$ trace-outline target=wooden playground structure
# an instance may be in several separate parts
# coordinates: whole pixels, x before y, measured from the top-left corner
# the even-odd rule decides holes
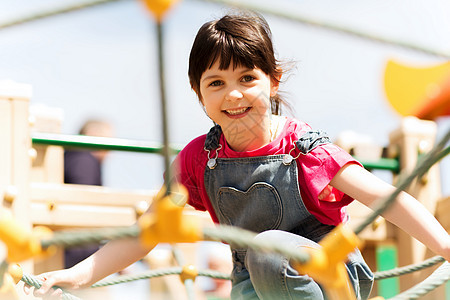
[[[59,134],[61,127],[61,120],[30,114],[29,107],[32,89],[30,85],[13,82],[1,82],[0,87],[0,194],[2,198],[1,216],[10,215],[26,229],[44,226],[54,231],[70,228],[90,228],[124,226],[131,226],[155,197],[156,191],[142,190],[120,190],[102,187],[63,184],[63,146],[50,142],[39,142],[33,137],[33,133]],[[404,117],[397,129],[390,134],[390,143],[386,148],[389,157],[365,158],[367,149],[357,144],[341,146],[348,151],[355,153],[366,168],[393,171],[393,182],[397,181],[400,172],[408,172],[416,166],[420,156],[428,153],[436,142],[437,124],[430,120],[437,116],[450,114],[450,96],[449,73],[450,65],[446,64],[422,71],[419,75],[411,69],[391,61],[386,72],[386,92],[391,105]],[[380,217],[358,235],[365,245],[361,251],[372,270],[387,269],[421,262],[433,255],[426,247]],[[441,195],[439,165],[434,165],[424,175],[413,182],[407,190],[429,210],[448,231],[450,223],[446,214],[450,207],[450,197]],[[44,259],[30,259],[20,263],[24,271],[33,274],[63,268],[63,248],[58,248],[54,254]],[[377,282],[374,288],[374,294],[383,294],[388,290],[403,291],[424,280],[434,269],[401,276],[398,282],[390,283]],[[180,281],[162,278],[152,285],[152,291],[162,292],[172,299],[180,299]],[[144,2],[155,15],[159,32],[163,15],[175,1],[150,1]],[[358,223],[370,214],[370,210],[356,201],[349,206],[351,224]],[[426,295],[423,299],[446,299],[444,285]],[[172,266],[172,259],[149,259],[150,268]],[[181,248],[190,262],[194,262],[195,243]],[[6,299],[17,292],[5,289],[9,287],[5,284],[0,290],[0,299]],[[165,136],[165,145],[159,153],[164,152],[166,168],[168,172],[168,144]],[[206,219],[204,214],[184,208],[198,218]],[[411,86],[413,78],[415,90],[400,87],[405,83]],[[3,247],[1,259],[9,255],[7,247]],[[397,81],[406,78],[404,74],[413,74],[409,80]],[[210,225],[210,221],[203,221],[204,225]],[[165,103],[162,86],[162,103]],[[410,90],[410,95],[401,93]],[[166,114],[162,111],[163,120]],[[18,233],[18,241],[22,232]],[[424,81],[424,71],[427,75]]]
[[[119,226],[128,226],[134,223],[155,194],[155,191],[143,190],[119,190],[103,187],[63,184],[63,147],[33,143],[32,132],[41,131],[56,133],[60,131],[60,120],[29,115],[29,102],[31,95],[31,86],[12,82],[5,82],[0,85],[0,166],[0,194],[3,200],[2,211],[12,214],[16,220],[28,228],[44,225],[53,230],[69,228],[89,228]],[[379,249],[393,249],[398,252],[398,265],[401,266],[420,262],[432,255],[424,246],[380,217],[359,235],[366,242],[362,252],[371,268],[377,271],[383,257]],[[414,117],[407,117],[402,120],[399,128],[390,134],[390,144],[387,148],[393,162],[398,161],[401,170],[409,170],[413,168],[421,154],[428,152],[435,143],[436,133],[436,124],[432,121],[420,120]],[[450,204],[450,197],[442,197],[441,192],[439,168],[436,164],[421,178],[415,181],[407,191],[417,198],[434,214],[448,231],[450,225],[447,214]],[[21,265],[26,272],[35,274],[61,268],[63,264],[63,253],[60,248],[55,255],[43,260],[29,260]],[[404,290],[424,279],[433,270],[427,270],[400,277],[400,291]],[[355,201],[349,208],[353,224],[364,218],[371,211]],[[441,287],[427,295],[425,299],[445,299],[445,288]],[[195,251],[195,244],[184,249],[191,260]],[[169,293],[170,286],[159,278],[161,287]],[[361,153],[356,144],[345,150]],[[398,174],[393,167],[384,167],[394,172],[394,182]],[[391,261],[391,267],[396,267],[395,262]],[[199,218],[205,216],[198,213]]]

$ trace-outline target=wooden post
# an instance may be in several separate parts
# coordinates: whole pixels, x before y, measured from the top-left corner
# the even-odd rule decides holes
[[[37,145],[33,145],[33,149],[35,150],[36,157],[33,161],[31,172],[31,181],[35,182],[58,183],[62,184],[64,181],[64,149],[59,146]],[[32,122],[31,132],[61,133],[63,117],[63,110],[59,108],[49,107],[42,105],[30,105],[30,118]]]
[[[437,126],[435,122],[431,121],[420,120],[414,117],[407,117],[403,119],[399,128],[390,134],[390,152],[399,155],[400,161],[401,171],[409,174],[413,170],[417,163],[419,156],[430,151],[434,145],[437,131]],[[439,166],[435,165],[421,178],[414,181],[406,191],[417,199],[434,215],[436,210],[437,201],[441,198],[441,189],[439,171]],[[400,266],[421,262],[425,259],[435,255],[422,244],[400,229],[395,228],[395,237],[397,244],[399,257],[398,261]],[[432,270],[428,270],[423,272],[406,275],[400,277],[400,284],[401,290],[405,290],[423,280],[426,275],[430,274]],[[394,176],[394,182],[398,179]],[[441,298],[432,298],[435,299],[443,299]]]
[[[29,152],[31,145],[28,107],[32,91],[31,85],[23,84],[11,81],[0,81],[0,195],[2,195],[2,211],[9,210],[18,222],[31,229],[29,190],[29,178],[31,163]],[[31,272],[33,267],[29,261],[22,263],[25,272]]]

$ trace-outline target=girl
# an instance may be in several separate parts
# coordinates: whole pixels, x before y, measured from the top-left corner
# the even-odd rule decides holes
[[[177,178],[189,191],[189,204],[200,210],[208,210],[214,222],[234,225],[260,233],[258,239],[270,239],[296,247],[319,247],[317,243],[338,224],[347,222],[348,217],[344,208],[355,198],[368,206],[375,200],[392,192],[394,188],[368,172],[348,154],[330,142],[327,136],[320,131],[314,131],[305,123],[294,119],[272,115],[278,114],[283,103],[278,94],[282,70],[274,55],[270,30],[265,20],[257,14],[241,13],[226,16],[202,25],[192,46],[189,63],[189,80],[207,114],[216,125],[208,133],[195,139],[186,146],[176,159]],[[325,295],[320,286],[306,275],[299,274],[290,265],[287,257],[232,247],[234,268],[233,267],[231,299],[324,299]],[[144,249],[137,240],[112,241],[90,257],[72,268],[40,275],[44,282],[42,288],[36,291],[36,295],[60,294],[61,290],[50,290],[53,285],[73,289],[89,286],[100,279],[123,268],[146,255],[149,249]],[[450,258],[450,240],[448,234],[420,203],[406,193],[402,193],[384,217],[424,243],[437,254]],[[367,299],[371,289],[373,276],[358,250],[349,255],[347,270],[358,299]]]

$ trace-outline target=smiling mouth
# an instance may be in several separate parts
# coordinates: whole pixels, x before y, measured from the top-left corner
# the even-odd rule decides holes
[[[232,116],[234,116],[242,114],[248,111],[252,107],[244,107],[244,108],[229,110],[225,110],[226,113]]]

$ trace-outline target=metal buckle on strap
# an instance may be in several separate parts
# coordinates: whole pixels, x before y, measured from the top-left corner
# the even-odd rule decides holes
[[[296,144],[294,143],[293,147],[289,152],[289,153],[284,155],[283,160],[283,164],[285,165],[289,165],[291,164],[293,160],[295,160],[301,155],[307,155],[300,151],[298,155],[295,157],[292,156],[291,153],[296,148]]]
[[[211,158],[210,155],[211,151],[205,148],[204,146],[204,150],[207,151],[207,155],[208,159],[207,165],[209,168],[210,169],[214,169],[217,165],[218,152],[221,148],[222,150],[222,146],[223,145],[219,144],[219,147],[215,149],[216,153],[214,158]]]

